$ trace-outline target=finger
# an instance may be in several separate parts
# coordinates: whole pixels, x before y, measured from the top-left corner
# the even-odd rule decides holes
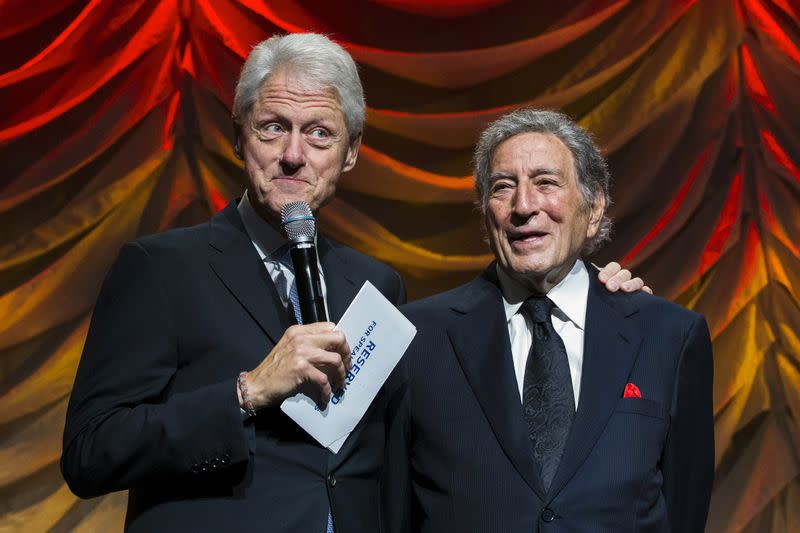
[[[326,351],[335,351],[343,356],[349,352],[349,347],[343,332],[331,330],[316,331],[305,329],[291,332],[288,329],[286,334],[288,337],[285,343],[286,347],[294,351],[300,351],[307,348],[311,350],[318,349]]]
[[[621,286],[624,292],[634,292],[639,290],[645,285],[642,279],[638,277],[623,283]]]
[[[346,355],[343,358],[344,367],[345,369],[345,373],[349,372],[352,368],[352,355],[350,351],[348,351]]]
[[[311,334],[311,335],[334,331],[335,324],[331,322],[316,322],[302,325],[293,325],[288,328],[285,333],[295,335],[306,335]]]
[[[305,331],[299,336],[307,340],[315,346],[328,351],[335,351],[343,356],[350,351],[345,335],[342,331],[329,329],[327,330]]]
[[[323,372],[317,369],[313,369],[310,374],[311,387],[307,395],[316,403],[320,410],[324,410],[326,408],[332,394],[332,389],[327,375]]]
[[[329,380],[332,390],[340,390],[344,388],[346,373],[345,366],[341,355],[335,352],[327,352],[321,351],[310,361],[314,367],[324,372]]]
[[[650,287],[645,285],[646,286],[643,286],[641,290],[648,293],[652,295],[653,293],[652,289]]]
[[[324,335],[332,332],[331,323],[324,322],[302,325],[292,325],[288,327],[277,344],[295,349],[299,346],[308,342],[308,339],[312,339],[320,335]]]
[[[334,381],[337,386],[336,388],[337,392],[343,390],[345,386],[346,380],[346,375],[348,370],[343,360],[340,358],[338,362],[335,367],[336,378]]]
[[[343,332],[339,331],[332,331],[330,335],[333,340],[331,342],[328,347],[328,351],[334,351],[340,354],[344,357],[349,355],[351,351],[349,344]]]
[[[621,266],[618,262],[611,262],[601,269],[599,274],[599,278],[601,282],[605,283],[615,275],[620,270]]]
[[[326,347],[326,351],[335,353],[339,356],[343,367],[343,372],[346,374],[352,367],[352,356],[350,346],[342,332],[333,332],[336,333],[341,333],[341,338],[338,340],[330,344]]]
[[[346,380],[346,373],[344,365],[340,360],[339,365],[332,365],[323,367],[322,369],[328,377],[331,386],[331,390],[337,393],[344,389]]]
[[[613,276],[611,280],[615,281],[619,286],[631,279],[631,272],[626,269],[622,269]]]

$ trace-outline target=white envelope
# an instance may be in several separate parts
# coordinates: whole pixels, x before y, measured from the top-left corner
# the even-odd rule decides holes
[[[341,396],[334,395],[324,411],[320,411],[314,402],[302,393],[284,400],[281,406],[283,411],[322,445],[337,453],[357,424],[410,344],[416,333],[416,327],[367,280],[334,329],[343,331],[351,349],[352,369],[347,375],[345,391]]]

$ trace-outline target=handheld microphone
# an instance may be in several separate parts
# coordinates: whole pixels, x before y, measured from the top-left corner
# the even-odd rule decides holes
[[[290,241],[290,252],[293,264],[302,320],[304,324],[328,321],[320,278],[315,244],[316,228],[315,220],[309,205],[303,201],[295,201],[283,205],[281,209],[281,224],[287,237]]]

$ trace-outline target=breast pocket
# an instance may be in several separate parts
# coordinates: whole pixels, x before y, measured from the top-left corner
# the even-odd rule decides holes
[[[669,412],[660,402],[642,398],[620,398],[600,440],[595,447],[597,451],[595,467],[599,473],[598,478],[612,481],[606,483],[606,489],[619,494],[635,494],[642,486],[643,481],[651,478],[656,470],[664,447],[669,426]]]
[[[630,413],[643,415],[665,420],[668,415],[666,408],[659,403],[655,401],[644,398],[621,398],[618,403],[615,412],[620,413]]]

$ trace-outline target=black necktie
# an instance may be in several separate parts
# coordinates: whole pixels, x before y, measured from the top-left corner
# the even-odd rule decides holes
[[[532,455],[535,463],[539,468],[544,488],[548,491],[559,463],[575,413],[575,405],[571,377],[566,350],[563,341],[553,328],[551,314],[554,304],[548,297],[530,297],[523,303],[522,310],[527,313],[533,323],[532,342],[525,369],[523,385],[523,413],[528,426]]]

